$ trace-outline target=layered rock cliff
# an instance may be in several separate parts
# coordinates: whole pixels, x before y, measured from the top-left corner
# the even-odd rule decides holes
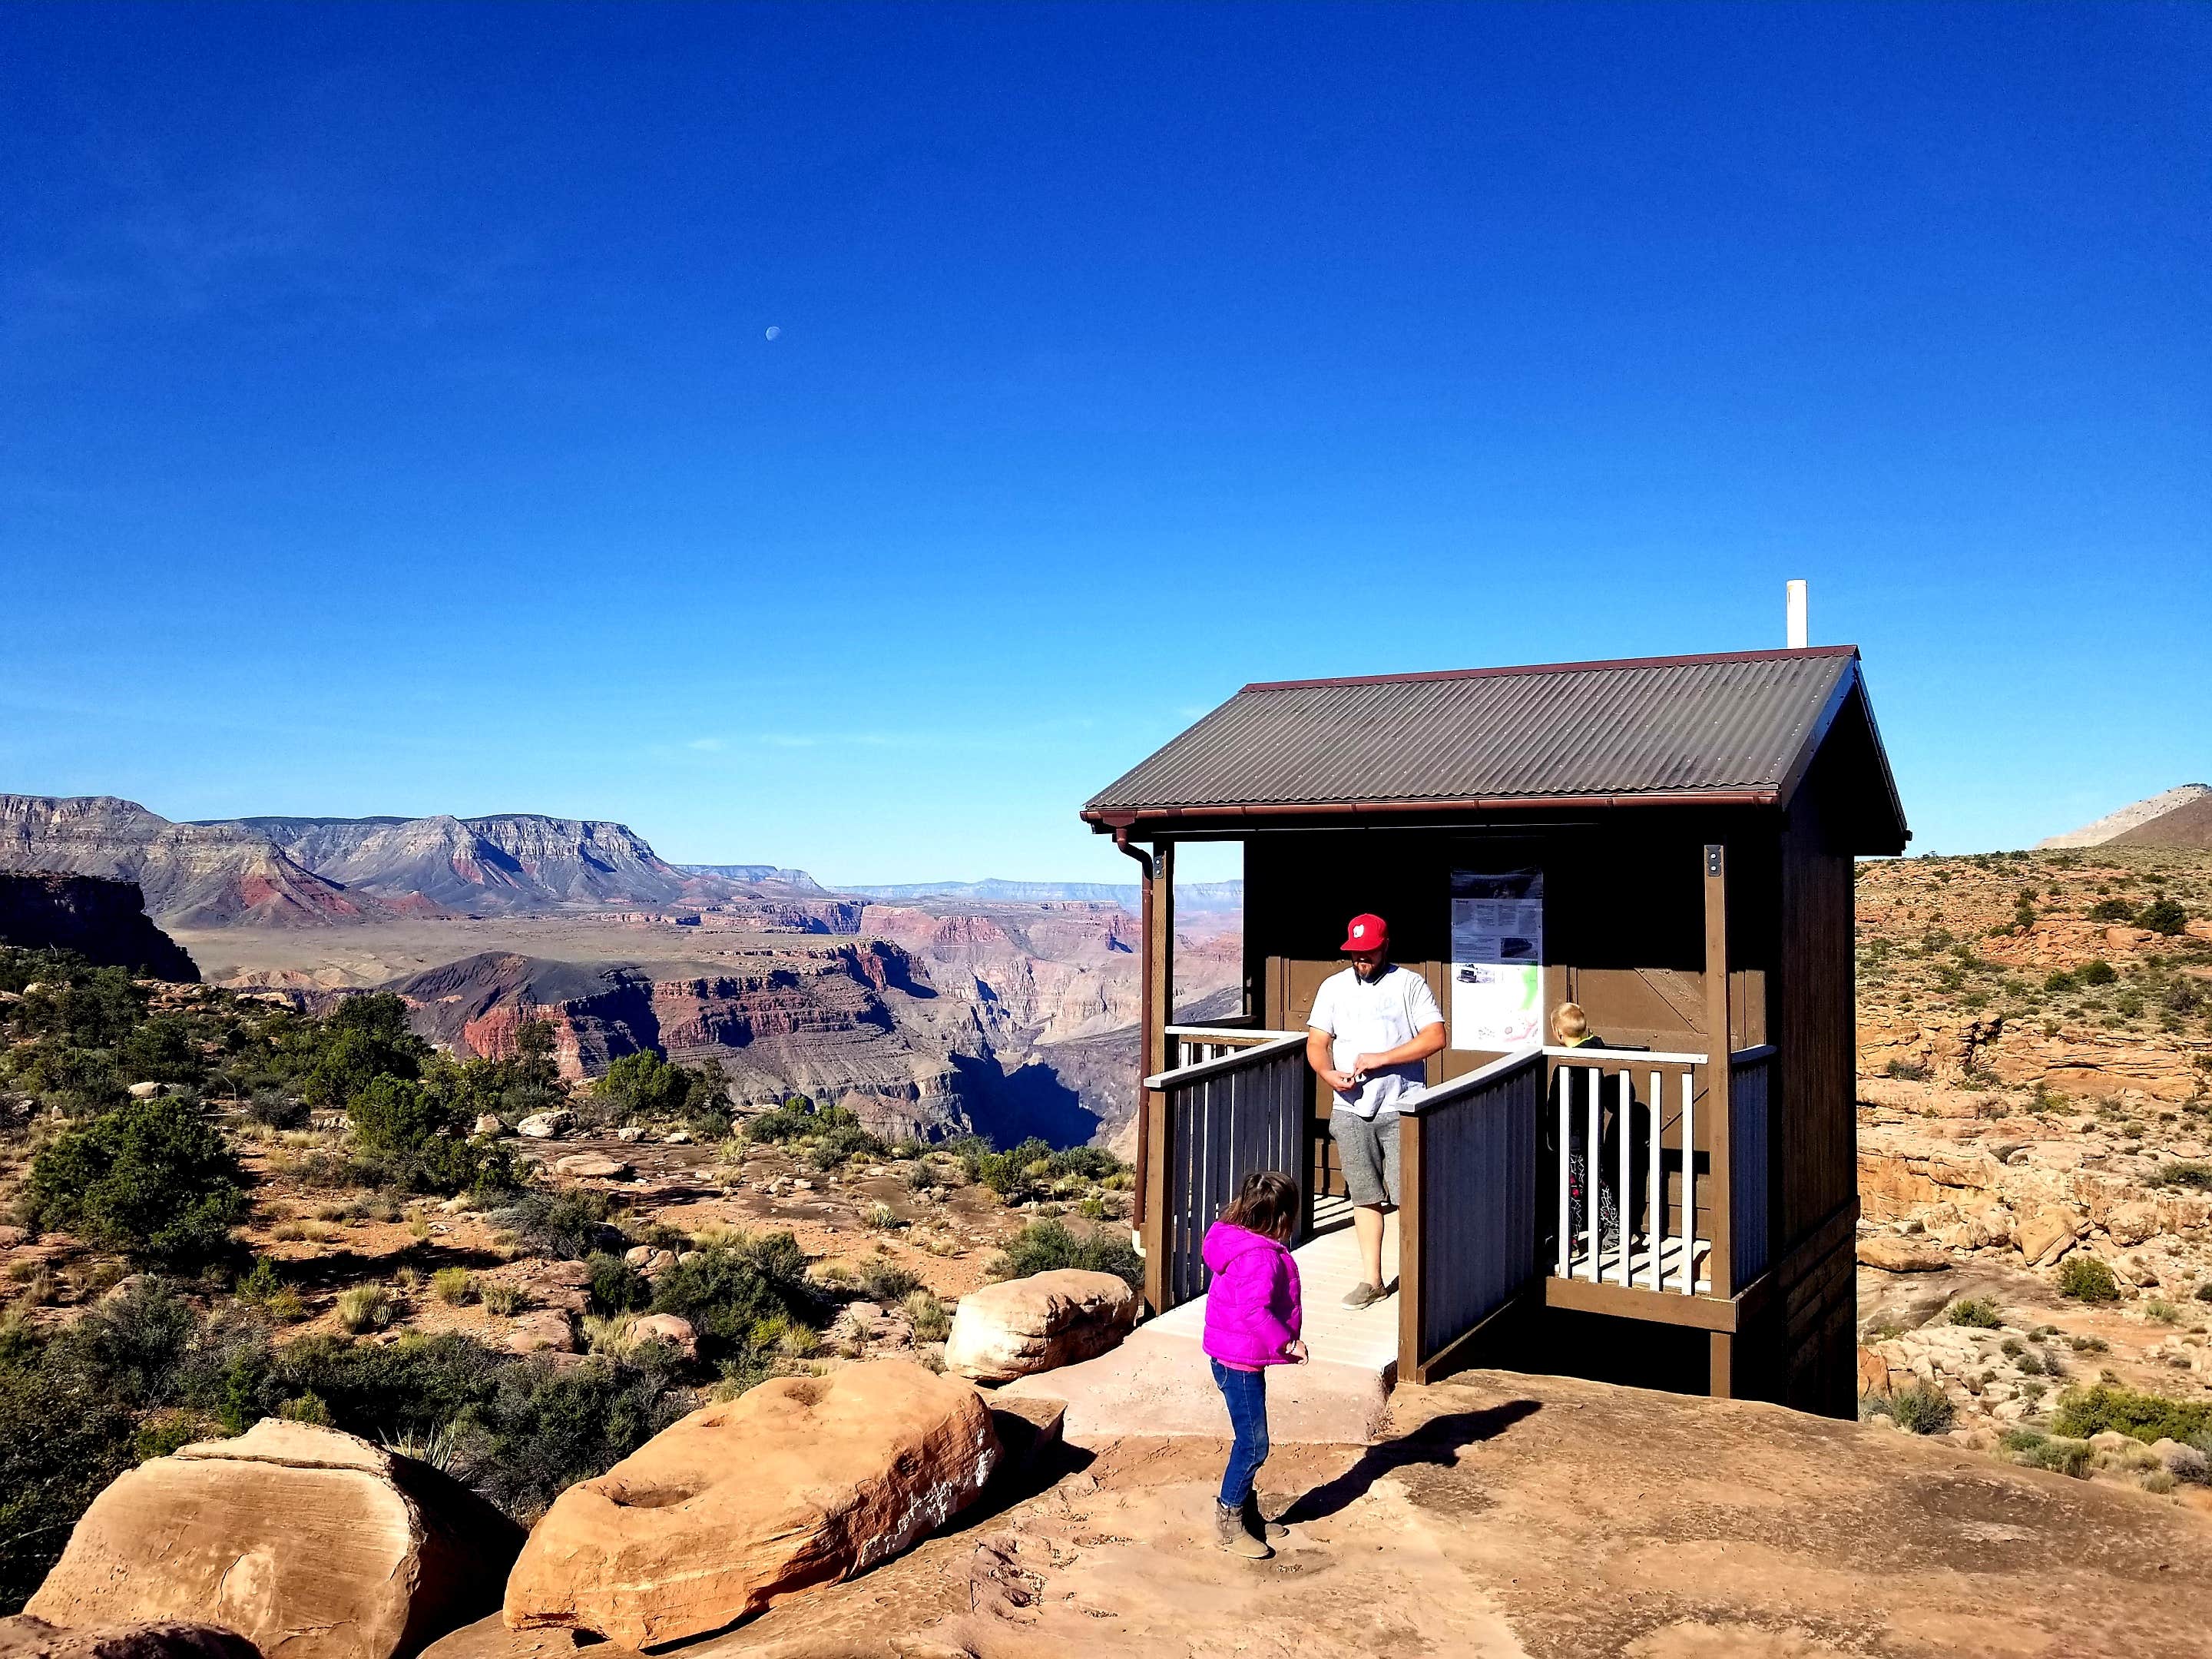
[[[0,871],[0,943],[30,949],[56,948],[74,951],[97,965],[122,967],[143,977],[195,983],[201,976],[191,957],[147,918],[139,889],[132,883],[50,872]]]

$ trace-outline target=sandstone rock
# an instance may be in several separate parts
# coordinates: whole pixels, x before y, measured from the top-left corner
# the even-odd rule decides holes
[[[1063,1268],[985,1286],[961,1298],[945,1344],[945,1368],[979,1381],[1000,1382],[1093,1358],[1115,1346],[1135,1322],[1137,1296],[1118,1275]]]
[[[232,1631],[209,1625],[172,1622],[143,1623],[86,1629],[64,1629],[35,1617],[19,1615],[0,1620],[0,1659],[260,1659],[253,1645]]]
[[[1927,1239],[1889,1234],[1875,1234],[1861,1237],[1856,1243],[1856,1258],[1859,1264],[1893,1273],[1939,1272],[1951,1266],[1949,1257],[1939,1245]]]
[[[1000,1455],[990,1414],[973,1386],[902,1360],[848,1366],[821,1378],[781,1378],[690,1414],[601,1476],[568,1488],[539,1523],[507,1583],[504,1618],[512,1629],[556,1625],[595,1632],[636,1647],[717,1630],[807,1587],[848,1577],[902,1550],[973,1500]]]
[[[574,1659],[586,1653],[589,1659],[639,1659],[633,1650],[614,1644],[583,1643],[574,1630],[548,1627],[525,1631],[511,1631],[496,1613],[447,1634],[424,1650],[419,1659]]]
[[[2178,1480],[2204,1482],[2212,1470],[2212,1460],[2199,1448],[2166,1437],[2152,1443],[2150,1449]]]
[[[2051,1206],[2031,1214],[2020,1226],[2016,1238],[2021,1253],[2032,1266],[2048,1266],[2060,1259],[2073,1244],[2078,1235],[2078,1220],[2069,1210]]]
[[[579,1316],[588,1310],[590,1304],[590,1270],[585,1262],[563,1261],[545,1264],[532,1279],[527,1288],[534,1303],[543,1307]]]
[[[574,1121],[573,1114],[562,1108],[526,1115],[517,1123],[516,1130],[519,1134],[531,1139],[547,1139],[555,1138],[566,1132]]]
[[[498,1136],[505,1133],[505,1127],[502,1121],[495,1114],[485,1113],[477,1116],[472,1127],[472,1134],[478,1136]]]
[[[566,1313],[553,1310],[541,1310],[521,1316],[509,1335],[507,1346],[512,1352],[525,1353],[544,1352],[564,1353],[574,1352],[575,1339]]]
[[[2138,1244],[2157,1235],[2162,1231],[2158,1206],[2147,1200],[2137,1200],[2115,1205],[2106,1217],[2105,1224],[2115,1242],[2124,1245]]]
[[[234,1630],[267,1654],[293,1659],[395,1659],[483,1613],[523,1540],[512,1522],[447,1475],[334,1430],[268,1418],[234,1440],[194,1443],[121,1476],[96,1498],[26,1612],[64,1626],[95,1627],[154,1620],[204,1621]]]
[[[580,1153],[556,1159],[554,1166],[556,1172],[576,1179],[615,1179],[629,1174],[631,1165],[599,1153]]]
[[[634,1268],[641,1268],[654,1253],[653,1247],[643,1243],[628,1249],[624,1253],[623,1259],[626,1264]]]
[[[1858,1393],[1862,1397],[1869,1395],[1887,1397],[1892,1391],[1889,1365],[1883,1354],[1862,1346],[1857,1352]]]
[[[160,1097],[172,1091],[173,1085],[156,1081],[143,1081],[129,1085],[127,1091],[131,1098],[141,1100]]]
[[[626,1144],[637,1142],[642,1139],[645,1132],[641,1126],[629,1125],[618,1128],[615,1133],[615,1137],[617,1140]]]
[[[691,1143],[693,1138],[689,1132],[682,1129],[678,1129],[663,1137],[663,1145],[687,1145]]]
[[[639,1341],[657,1340],[675,1347],[687,1360],[697,1358],[696,1334],[690,1322],[673,1314],[658,1313],[641,1316],[630,1327],[631,1333]]]

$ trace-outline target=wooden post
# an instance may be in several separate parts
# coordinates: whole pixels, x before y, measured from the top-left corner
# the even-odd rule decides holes
[[[1708,1059],[1705,1120],[1709,1153],[1708,1196],[1711,1217],[1711,1257],[1708,1274],[1713,1296],[1729,1298],[1734,1293],[1732,1262],[1732,1186],[1729,1159],[1731,1024],[1729,1006],[1725,849],[1721,844],[1708,844],[1703,848],[1705,934],[1705,979]],[[1717,1344],[1714,1358],[1717,1365],[1723,1349]]]
[[[1141,898],[1142,944],[1139,1024],[1142,1076],[1154,1075],[1168,1068],[1169,1049],[1166,1026],[1172,1022],[1173,941],[1172,842],[1157,844]],[[1176,1152],[1166,1094],[1146,1090],[1140,1094],[1139,1227],[1145,1243],[1145,1295],[1156,1315],[1167,1310],[1170,1260],[1174,1244],[1171,1172]]]
[[[1398,1320],[1399,1379],[1403,1382],[1425,1382],[1420,1341],[1423,1322],[1425,1285],[1420,1244],[1424,1204],[1423,1119],[1419,1113],[1402,1114],[1399,1121],[1401,1202],[1396,1216],[1399,1231]]]

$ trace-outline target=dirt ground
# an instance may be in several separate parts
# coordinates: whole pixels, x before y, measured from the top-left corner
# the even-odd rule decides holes
[[[1532,1659],[1990,1656],[1990,1659],[2195,1659],[2212,1652],[2212,1521],[2137,1492],[2008,1466],[1885,1429],[1814,1419],[1759,1405],[1711,1401],[1503,1372],[1474,1372],[1441,1385],[1400,1389],[1388,1440],[1372,1449],[1286,1448],[1267,1464],[1261,1484],[1293,1528],[1273,1561],[1246,1564],[1211,1549],[1205,1529],[1224,1447],[1192,1440],[1117,1442],[1035,1495],[981,1512],[861,1579],[780,1606],[738,1631],[677,1650],[690,1659],[1164,1655],[1530,1656]]]

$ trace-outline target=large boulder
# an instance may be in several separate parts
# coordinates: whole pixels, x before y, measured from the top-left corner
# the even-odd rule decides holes
[[[564,1492],[533,1532],[507,1583],[504,1620],[514,1630],[554,1626],[587,1630],[636,1648],[715,1631],[807,1587],[846,1578],[903,1549],[975,1498],[1000,1454],[990,1413],[972,1385],[894,1359],[846,1367],[823,1377],[777,1379],[688,1415],[605,1473]]]
[[[1858,1238],[1855,1257],[1859,1264],[1893,1273],[1939,1272],[1951,1266],[1949,1257],[1941,1246],[1924,1237],[1907,1237],[1892,1233],[1875,1233]]]
[[[259,1659],[254,1646],[233,1632],[213,1626],[173,1622],[145,1623],[95,1628],[60,1628],[36,1617],[20,1615],[0,1620],[0,1659]]]
[[[946,1369],[980,1382],[998,1382],[1091,1358],[1117,1346],[1134,1323],[1139,1304],[1134,1291],[1116,1274],[1063,1268],[985,1286],[960,1299],[944,1352]]]
[[[242,1635],[271,1659],[408,1659],[430,1641],[497,1605],[500,1584],[523,1540],[519,1528],[497,1510],[442,1473],[334,1430],[270,1418],[236,1439],[193,1443],[120,1476],[96,1498],[25,1612],[63,1626],[101,1627],[155,1620],[219,1625]]]
[[[574,1114],[564,1109],[553,1109],[524,1116],[516,1126],[517,1133],[532,1139],[552,1139],[564,1133],[574,1121]]]

